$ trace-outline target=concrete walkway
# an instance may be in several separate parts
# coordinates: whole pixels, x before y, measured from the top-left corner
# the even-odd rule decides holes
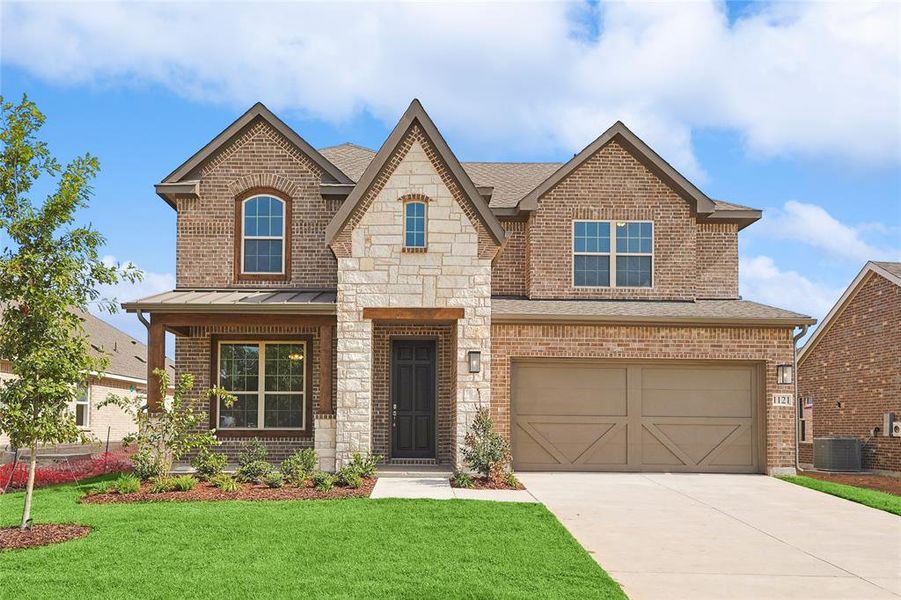
[[[898,598],[901,594],[901,517],[764,476],[747,475],[518,473],[525,486],[554,513],[592,555],[622,586],[632,600],[651,598],[819,598]]]
[[[486,500],[510,502],[536,502],[535,498],[526,490],[481,490],[452,488],[447,478],[440,478],[418,477],[413,478],[397,477],[380,477],[370,497],[375,498],[409,498]]]

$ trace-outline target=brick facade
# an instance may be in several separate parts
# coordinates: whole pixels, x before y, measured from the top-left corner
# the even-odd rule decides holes
[[[313,289],[334,289],[337,277],[336,259],[325,243],[325,228],[337,210],[340,202],[322,198],[319,187],[322,173],[317,165],[295,148],[273,128],[260,119],[248,125],[240,135],[186,177],[200,179],[199,198],[181,198],[177,201],[178,225],[176,263],[177,285],[181,288],[252,287],[287,287]],[[290,265],[291,280],[241,282],[235,280],[236,200],[242,194],[256,188],[271,188],[292,205]]]
[[[813,398],[813,428],[815,437],[850,436],[866,441],[864,449],[864,468],[901,472],[901,438],[869,437],[872,427],[882,427],[883,412],[892,411],[901,419],[901,290],[899,286],[876,273],[871,273],[858,285],[856,293],[817,339],[815,345],[805,352],[799,364],[798,383],[800,396]]]
[[[527,237],[528,221],[523,219],[513,220],[501,220],[501,222],[508,236],[502,249],[495,258],[492,264],[492,296],[526,296],[528,292],[528,266]]]
[[[452,325],[400,325],[375,322],[373,326],[372,355],[373,368],[372,381],[372,452],[387,458],[391,456],[392,441],[391,410],[391,342],[396,339],[436,339],[437,358],[436,362],[437,388],[436,401],[437,405],[436,450],[438,463],[452,464],[456,450],[456,442],[454,435],[456,384],[456,328]]]
[[[738,226],[733,224],[698,223],[697,228],[697,277],[695,294],[699,299],[735,299],[739,297],[738,282]]]
[[[793,407],[773,407],[770,399],[774,393],[792,393],[793,385],[776,385],[776,365],[791,363],[793,358],[792,329],[708,327],[652,327],[605,325],[549,325],[493,323],[492,328],[492,415],[500,431],[509,438],[511,417],[511,363],[518,358],[581,358],[623,360],[691,360],[744,361],[763,364],[764,396],[760,401],[766,404],[765,441],[767,471],[793,468],[795,464],[795,416]]]
[[[242,336],[257,335],[312,336],[312,342],[307,351],[306,360],[312,360],[312,377],[306,383],[307,395],[305,402],[312,405],[314,412],[319,404],[319,348],[320,340],[318,327],[304,326],[291,327],[285,326],[267,326],[263,324],[257,326],[197,327],[190,328],[190,336],[176,336],[176,377],[188,373],[194,376],[194,387],[192,391],[195,397],[219,382],[210,380],[211,372],[213,335],[226,339],[241,340]],[[277,462],[283,460],[297,449],[314,446],[315,418],[309,434],[267,436],[265,431],[261,431],[258,438],[267,447],[270,461]],[[236,460],[243,437],[236,437],[227,430],[220,429],[217,433],[219,441],[219,451],[226,453],[231,461]]]

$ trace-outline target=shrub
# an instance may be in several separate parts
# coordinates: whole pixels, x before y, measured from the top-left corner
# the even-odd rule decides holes
[[[312,478],[314,487],[321,492],[327,492],[332,489],[335,483],[335,476],[325,472],[319,471],[314,473]]]
[[[192,490],[196,485],[197,481],[192,475],[181,475],[171,479],[171,484],[174,490],[184,492]]]
[[[281,472],[277,471],[272,471],[263,476],[262,480],[265,485],[270,488],[279,488],[283,487],[285,480],[284,476]]]
[[[362,475],[356,470],[352,464],[348,464],[337,471],[336,476],[337,481],[340,485],[353,488],[360,488],[362,485]]]
[[[473,488],[474,486],[473,478],[468,473],[460,471],[455,471],[451,479],[451,483],[452,487],[459,488]]]
[[[141,449],[131,457],[134,474],[141,480],[146,481],[158,478],[164,475],[163,467],[159,460],[147,449]]]
[[[478,409],[469,432],[466,434],[461,452],[465,464],[475,471],[487,478],[497,481],[503,480],[505,470],[511,459],[509,443],[498,433],[494,430],[488,409],[483,407]]]
[[[122,474],[113,482],[112,487],[118,494],[128,494],[140,492],[141,480],[136,476],[129,473]]]
[[[300,485],[310,477],[315,470],[317,465],[317,458],[315,450],[311,448],[306,448],[301,450],[296,451],[281,463],[281,471],[285,478],[296,485]]]
[[[378,463],[383,459],[380,455],[369,455],[364,458],[359,452],[353,452],[351,460],[348,464],[352,469],[362,477],[369,478],[375,475]]]
[[[203,481],[207,481],[218,475],[223,471],[227,464],[227,455],[220,453],[210,452],[208,448],[203,448],[194,458],[191,463],[195,469],[197,477]]]
[[[269,462],[258,460],[240,466],[236,472],[235,477],[239,482],[260,483],[261,479],[273,470]]]
[[[238,483],[231,477],[225,474],[219,474],[210,480],[210,484],[225,492],[236,492],[239,488]]]
[[[266,448],[258,439],[252,439],[243,442],[239,453],[237,459],[239,467],[251,464],[257,462],[266,462],[268,457]]]
[[[504,477],[504,483],[508,486],[512,488],[518,488],[520,484],[518,479],[513,472],[507,472]]]
[[[157,478],[150,483],[149,491],[151,494],[155,494],[168,492],[173,490],[174,488],[173,482],[171,478]]]

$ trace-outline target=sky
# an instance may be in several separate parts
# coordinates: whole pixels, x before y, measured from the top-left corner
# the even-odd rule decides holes
[[[413,97],[419,97],[460,160],[566,161],[619,119],[711,197],[763,209],[764,218],[740,234],[740,290],[743,297],[822,318],[867,260],[901,260],[901,6],[896,3],[733,2],[607,3],[603,2],[507,3],[244,3],[1,2],[0,6],[0,94],[12,102],[27,94],[48,117],[41,135],[62,162],[89,151],[102,162],[91,204],[77,216],[106,235],[109,261],[132,262],[145,272],[144,282],[104,290],[105,296],[124,301],[175,288],[175,213],[153,192],[153,186],[257,101],[262,101],[316,148],[350,141],[377,150]],[[142,341],[146,332],[133,314],[101,315]],[[54,182],[42,182],[35,190],[44,194]]]

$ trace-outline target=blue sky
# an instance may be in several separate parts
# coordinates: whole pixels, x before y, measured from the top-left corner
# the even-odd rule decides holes
[[[448,5],[272,5],[266,17],[243,3],[228,4],[213,13],[199,4],[3,4],[0,91],[10,101],[27,93],[48,117],[42,134],[61,161],[90,150],[103,164],[91,206],[78,216],[107,235],[107,255],[136,263],[148,277],[137,287],[108,290],[122,300],[173,288],[175,267],[175,214],[153,191],[153,186],[257,100],[262,100],[315,147],[350,141],[377,149],[413,96],[421,99],[461,160],[564,161],[619,118],[712,197],[764,209],[764,219],[741,233],[742,296],[821,317],[868,258],[901,261],[901,116],[898,9],[895,5],[724,3],[609,5],[604,3],[467,5],[464,10]],[[144,331],[133,316],[106,318],[141,339]]]

